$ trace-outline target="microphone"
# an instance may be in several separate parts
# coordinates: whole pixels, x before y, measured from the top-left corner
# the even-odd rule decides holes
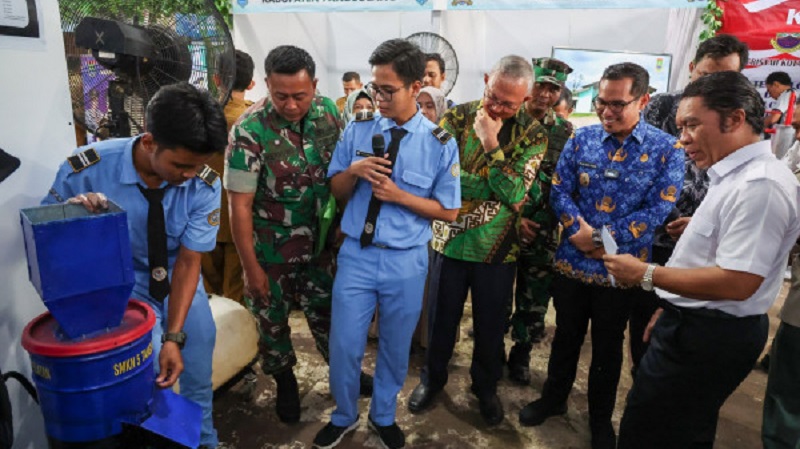
[[[385,150],[385,140],[383,135],[379,133],[375,133],[372,138],[372,145],[373,153],[375,157],[383,157]]]

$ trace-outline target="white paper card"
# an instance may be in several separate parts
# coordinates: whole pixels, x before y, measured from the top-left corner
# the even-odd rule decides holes
[[[606,254],[612,255],[616,255],[618,251],[618,246],[615,241],[613,237],[606,226],[602,226],[601,235],[604,247]],[[609,274],[609,279],[612,286],[616,286],[614,277]]]

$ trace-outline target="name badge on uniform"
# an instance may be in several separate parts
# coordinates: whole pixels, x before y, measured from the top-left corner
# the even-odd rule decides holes
[[[604,176],[605,178],[614,180],[619,179],[620,175],[619,171],[615,169],[605,169],[604,172]]]
[[[360,157],[374,157],[374,154],[365,152],[363,151],[356,151],[356,155]]]
[[[597,168],[597,165],[592,163],[581,161],[579,161],[578,164],[579,166],[588,168],[595,169]]]

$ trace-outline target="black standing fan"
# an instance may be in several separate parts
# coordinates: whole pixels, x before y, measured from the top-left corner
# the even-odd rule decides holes
[[[451,92],[456,82],[459,71],[458,59],[455,51],[450,43],[445,39],[437,34],[429,32],[420,32],[409,35],[406,39],[417,45],[424,53],[437,53],[442,57],[445,62],[445,80],[440,89],[447,95]]]
[[[211,0],[59,0],[74,119],[100,138],[124,137],[143,132],[145,106],[160,87],[184,81],[210,91],[223,105],[229,97],[235,74],[234,49],[228,27]]]

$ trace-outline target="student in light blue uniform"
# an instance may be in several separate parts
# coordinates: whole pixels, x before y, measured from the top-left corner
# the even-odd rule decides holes
[[[203,412],[200,448],[214,449],[219,444],[212,420],[212,359],[216,330],[206,293],[199,275],[201,254],[214,248],[219,223],[221,184],[216,173],[203,164],[216,152],[224,150],[227,143],[226,123],[222,108],[208,93],[199,91],[187,82],[162,88],[147,106],[147,132],[136,137],[110,140],[79,149],[59,168],[56,179],[42,204],[82,203],[91,211],[107,208],[107,199],[126,210],[132,250],[135,284],[131,297],[147,302],[156,312],[157,324],[153,330],[154,347],[160,373],[156,380],[161,388],[171,387],[179,377],[181,394],[201,405]],[[148,221],[149,203],[140,189],[166,188],[162,199],[166,236],[168,296],[160,301],[151,294],[151,279],[163,277],[151,268],[148,246]]]
[[[358,424],[359,375],[370,321],[377,305],[380,331],[372,401],[368,422],[387,448],[404,447],[405,437],[395,421],[396,401],[406,376],[411,339],[421,311],[423,289],[428,267],[428,243],[432,236],[431,219],[453,221],[461,205],[458,148],[451,136],[423,117],[416,104],[425,65],[424,54],[414,45],[401,38],[382,43],[370,56],[374,81],[367,86],[379,103],[380,115],[358,118],[347,127],[334,153],[328,174],[332,179],[332,193],[341,201],[348,201],[341,226],[346,238],[339,254],[337,275],[334,282],[330,342],[330,385],[337,407],[328,424],[316,435],[314,447],[331,449]],[[374,135],[384,136],[386,157],[373,156]],[[382,202],[376,217],[376,199]]]

